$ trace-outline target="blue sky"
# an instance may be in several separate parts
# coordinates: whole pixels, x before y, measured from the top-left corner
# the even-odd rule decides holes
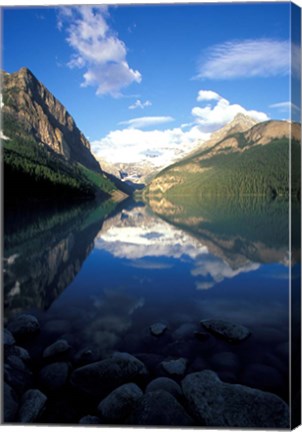
[[[11,73],[24,66],[28,67],[66,107],[75,119],[78,126],[92,142],[93,149],[103,157],[118,153],[120,148],[132,150],[134,156],[139,148],[149,152],[154,140],[161,146],[190,146],[194,140],[206,138],[209,133],[231,120],[238,111],[254,116],[258,120],[269,118],[283,119],[288,117],[289,88],[289,67],[288,46],[290,34],[290,3],[275,3],[172,5],[85,7],[4,8],[2,12],[3,28],[2,68]]]

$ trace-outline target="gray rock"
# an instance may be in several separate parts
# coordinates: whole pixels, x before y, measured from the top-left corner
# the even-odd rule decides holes
[[[137,402],[143,395],[142,391],[136,384],[132,383],[122,385],[113,391],[104,399],[100,403],[98,407],[98,411],[102,418],[111,422],[120,421],[127,417],[132,410],[135,406]]]
[[[10,331],[6,329],[4,329],[3,334],[3,343],[4,347],[11,346],[12,346],[16,343],[15,339]]]
[[[50,358],[58,356],[65,354],[69,352],[71,348],[67,341],[63,339],[59,339],[54,343],[46,348],[43,353],[43,358]]]
[[[25,362],[29,362],[31,359],[30,355],[26,349],[22,347],[16,346],[14,348],[15,355],[19,357],[19,358]]]
[[[145,390],[146,393],[161,390],[163,390],[169,393],[176,398],[180,398],[182,395],[182,391],[180,386],[173,380],[169,378],[165,377],[160,377],[155,379],[149,383]]]
[[[85,347],[77,352],[74,357],[74,362],[77,366],[81,366],[98,361],[100,358],[100,353],[95,349],[89,347]]]
[[[16,396],[11,386],[10,386],[6,383],[4,383],[3,388],[3,402],[4,400],[3,407],[3,417],[5,423],[10,423],[15,421],[16,416],[18,409],[18,405],[17,401]]]
[[[18,316],[9,322],[7,327],[9,331],[13,334],[14,337],[19,338],[29,337],[34,335],[38,333],[40,329],[40,325],[36,317],[32,315],[28,314],[23,314]]]
[[[90,364],[84,366],[74,370],[71,376],[71,384],[76,388],[85,393],[96,396],[104,396],[121,385],[130,382],[134,382],[138,383],[143,380],[148,376],[148,372],[144,364],[139,360],[133,356],[127,353],[116,353],[110,357],[100,361]]]
[[[55,362],[57,363],[52,363],[43,367],[40,372],[39,375],[40,382],[43,388],[47,391],[54,392],[60,390],[66,383],[68,378],[69,370],[69,364],[65,362]]]
[[[6,363],[13,369],[24,371],[28,370],[28,369],[23,360],[19,357],[15,355],[9,355],[6,360]]]
[[[187,359],[183,358],[181,358],[174,360],[170,360],[161,362],[161,365],[165,372],[171,375],[175,375],[180,376],[184,375],[187,365]]]
[[[245,327],[241,325],[221,320],[212,319],[214,320],[207,320],[201,321],[201,324],[210,332],[224,339],[229,342],[239,342],[245,340],[251,334],[249,330]]]
[[[150,326],[150,330],[151,334],[155,336],[159,336],[163,334],[166,331],[167,327],[165,324],[161,323],[155,323]]]
[[[18,421],[22,423],[30,423],[34,422],[38,419],[42,412],[46,404],[47,398],[42,392],[37,389],[29,389],[22,397],[21,402],[18,414]]]
[[[16,391],[17,395],[21,395],[28,389],[32,387],[33,378],[32,373],[28,370],[22,370],[11,367],[12,366],[8,364],[4,364],[4,381],[8,384]]]
[[[125,423],[131,425],[166,426],[189,426],[193,424],[192,420],[180,403],[170,394],[165,391],[161,390],[159,391],[149,392],[139,399],[134,410]]]
[[[220,380],[215,372],[208,370],[195,373],[186,376],[181,383],[184,395],[187,402],[188,410],[200,425],[211,427],[224,427],[231,428],[235,427],[246,428],[269,428],[273,429],[289,427],[289,412],[287,404],[276,395],[241,385],[224,383]]]
[[[90,415],[88,415],[83,417],[82,417],[79,422],[79,424],[86,425],[102,424],[102,423],[99,417]]]

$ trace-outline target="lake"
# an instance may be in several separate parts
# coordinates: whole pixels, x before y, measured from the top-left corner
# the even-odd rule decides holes
[[[59,338],[66,339],[71,347],[73,360],[86,353],[92,362],[101,359],[115,351],[127,352],[134,355],[146,364],[154,377],[167,375],[160,365],[162,361],[185,358],[186,373],[208,369],[215,371],[222,380],[229,383],[238,383],[274,393],[289,402],[289,276],[288,215],[286,203],[276,200],[269,201],[257,198],[235,200],[205,199],[200,203],[174,197],[151,199],[148,204],[130,199],[118,204],[88,202],[72,207],[15,211],[6,215],[4,235],[4,322],[25,311],[34,314],[40,322],[41,330],[37,337],[26,344],[36,367],[44,349]],[[241,343],[231,343],[210,333],[205,335],[200,320],[219,319],[242,325],[250,329],[251,335]],[[149,328],[156,323],[162,323],[165,327],[163,334],[154,337]],[[45,416],[45,421],[66,421],[60,413],[57,417]]]

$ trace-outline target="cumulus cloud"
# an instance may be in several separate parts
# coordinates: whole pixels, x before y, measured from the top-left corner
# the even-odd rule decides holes
[[[249,39],[240,41],[230,41],[210,47],[205,55],[205,60],[199,63],[197,78],[222,79],[246,78],[251,77],[269,77],[288,74],[290,69],[289,42],[285,40],[263,39]]]
[[[137,128],[143,128],[153,126],[157,126],[157,125],[166,123],[174,121],[174,118],[170,116],[150,116],[148,117],[141,117],[135,118],[125,121],[120,122],[119,124],[121,125],[125,125],[129,127],[134,129]]]
[[[128,108],[132,110],[138,108],[143,109],[152,105],[151,101],[147,100],[144,102],[143,102],[139,99],[137,99],[134,103],[129,106]]]
[[[107,22],[109,15],[107,8],[103,6],[94,7],[86,6],[81,6],[77,7],[66,7],[60,8],[58,16],[58,27],[61,31],[65,27],[67,34],[67,42],[74,52],[68,64],[69,68],[81,68],[85,69],[83,76],[84,80],[81,86],[95,86],[97,89],[96,94],[101,95],[108,94],[114,97],[120,97],[122,89],[134,82],[140,83],[142,78],[140,72],[131,68],[126,60],[127,50],[125,43],[119,39],[117,34],[110,27]]]
[[[104,138],[92,142],[91,145],[94,153],[99,159],[104,160],[110,163],[137,163],[144,162],[156,167],[161,167],[171,163],[195,148],[198,141],[204,141],[209,138],[210,134],[204,132],[196,125],[185,131],[179,127],[161,130],[156,129],[147,131],[136,128],[128,128],[109,132]]]
[[[201,90],[198,92],[197,101],[203,101],[220,100],[221,98],[221,96],[217,93],[211,90]]]
[[[196,123],[202,125],[204,131],[211,132],[221,127],[232,120],[237,114],[241,113],[245,115],[249,116],[253,118],[257,121],[264,121],[269,119],[266,113],[254,110],[248,110],[238,104],[231,104],[228,100],[213,92],[217,103],[213,106],[209,104],[203,107],[197,106],[192,109],[192,114],[195,118]],[[199,94],[202,92],[201,90]]]

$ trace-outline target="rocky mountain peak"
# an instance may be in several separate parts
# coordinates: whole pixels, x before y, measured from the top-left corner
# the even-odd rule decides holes
[[[100,171],[100,167],[90,150],[90,143],[78,128],[73,118],[67,111],[61,102],[56,99],[52,94],[35,76],[28,68],[22,67],[20,70],[11,74],[3,73],[2,75],[3,89],[3,115],[12,122],[16,122],[20,123],[26,132],[32,136],[34,140],[47,146],[60,155],[71,161],[78,162],[87,167],[96,171]]]

